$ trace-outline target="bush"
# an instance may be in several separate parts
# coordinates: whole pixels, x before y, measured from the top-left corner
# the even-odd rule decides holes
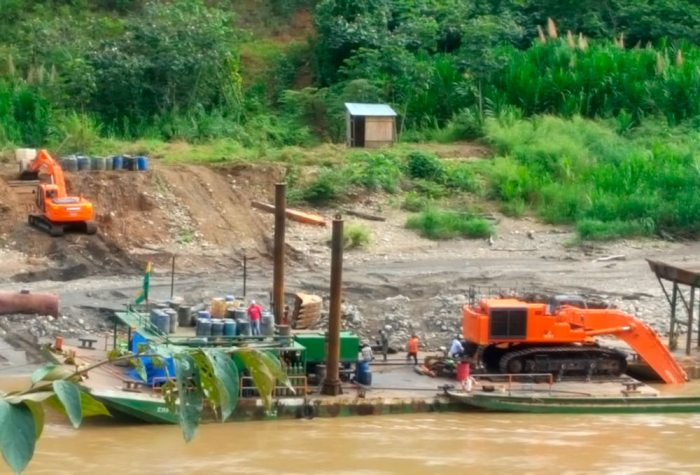
[[[418,194],[412,191],[405,194],[401,207],[401,208],[407,211],[413,212],[417,212],[422,211],[428,207],[429,202],[427,198]]]
[[[438,157],[432,154],[420,151],[413,151],[408,154],[407,159],[407,175],[412,178],[422,179],[439,182],[443,177],[444,173],[444,168],[442,163]]]
[[[410,217],[406,224],[406,228],[416,230],[425,237],[432,239],[448,239],[456,237],[479,238],[485,238],[491,236],[494,231],[492,224],[483,218],[476,217],[471,214],[453,211],[431,210],[426,210],[415,216]]]
[[[401,175],[400,162],[395,156],[385,153],[360,153],[350,155],[349,159],[351,164],[352,183],[360,185],[372,191],[381,190],[392,193],[397,191]]]
[[[585,219],[577,223],[577,232],[580,238],[584,240],[595,240],[602,241],[630,237],[649,236],[653,234],[653,222],[639,220],[635,221],[624,221],[616,220],[607,222],[589,219]]]
[[[358,223],[348,223],[344,229],[344,249],[363,248],[368,247],[371,242],[371,234],[370,230],[366,225]]]
[[[310,203],[319,204],[324,204],[338,199],[344,195],[347,185],[341,171],[330,169],[323,169],[316,179],[302,189],[301,195],[304,200]]]

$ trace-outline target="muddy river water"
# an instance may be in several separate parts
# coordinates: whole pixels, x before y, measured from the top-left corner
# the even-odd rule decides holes
[[[50,418],[26,474],[327,474],[440,474],[471,473],[568,474],[591,473],[616,474],[700,474],[700,454],[696,448],[700,436],[700,415],[538,415],[454,413],[262,422],[210,424],[201,427],[194,441],[186,445],[178,427],[135,424],[107,420],[87,422],[76,431],[59,418]],[[688,394],[700,388],[694,383],[680,392]],[[6,388],[16,384],[5,379],[0,384]],[[0,473],[10,473],[6,466],[0,466]]]

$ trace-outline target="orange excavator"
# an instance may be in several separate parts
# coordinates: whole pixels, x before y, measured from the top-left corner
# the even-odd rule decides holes
[[[29,224],[47,232],[52,236],[62,236],[66,230],[73,230],[93,235],[97,230],[92,203],[81,196],[67,196],[66,187],[62,168],[50,155],[46,150],[41,149],[21,174],[21,179],[37,179],[40,171],[46,170],[50,178],[50,183],[40,183],[36,191],[36,205],[40,214],[30,214],[28,220]]]
[[[687,375],[651,327],[635,317],[615,309],[597,309],[587,308],[582,298],[574,296],[556,296],[548,303],[532,303],[509,298],[483,299],[477,304],[463,306],[463,330],[465,352],[472,360],[476,367],[490,372],[511,373],[536,373],[602,375],[619,375],[625,372],[627,365],[627,355],[619,350],[602,346],[594,338],[603,335],[613,336],[626,342],[657,374],[666,383],[673,384],[687,382]]]

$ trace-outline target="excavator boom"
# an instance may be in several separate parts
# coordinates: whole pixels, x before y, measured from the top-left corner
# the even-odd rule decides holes
[[[580,309],[572,307],[564,307],[555,314],[559,319],[584,328],[587,335],[612,335],[626,342],[657,374],[667,384],[677,384],[687,381],[687,374],[662,342],[655,331],[648,325],[635,317],[618,310],[610,309]]]

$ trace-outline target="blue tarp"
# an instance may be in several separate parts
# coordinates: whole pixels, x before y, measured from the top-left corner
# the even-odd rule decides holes
[[[141,357],[141,360],[145,368],[147,377],[146,382],[149,385],[153,385],[153,378],[164,378],[168,375],[174,379],[175,375],[174,365],[172,357],[165,358],[165,367],[155,367],[151,357]],[[137,332],[132,335],[131,350],[132,352],[137,353],[140,345],[149,344],[148,340]],[[137,369],[130,369],[127,374],[134,379],[143,380],[136,370]]]

